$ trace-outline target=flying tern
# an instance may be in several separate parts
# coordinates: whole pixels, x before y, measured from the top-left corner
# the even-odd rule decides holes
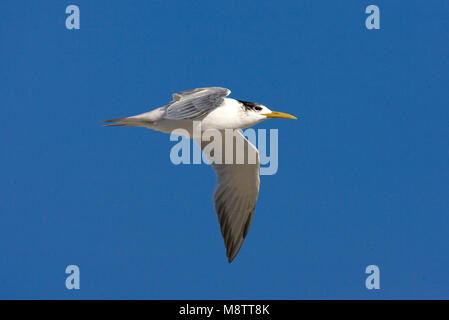
[[[231,91],[225,88],[217,87],[209,87],[207,88],[198,88],[174,93],[172,100],[169,104],[145,113],[124,118],[103,121],[108,126],[129,126],[144,127],[166,133],[171,133],[177,129],[185,129],[193,137],[193,121],[200,122],[202,132],[212,128],[221,132],[227,129],[244,129],[250,127],[270,118],[279,118],[296,119],[296,117],[285,113],[273,111],[262,104],[227,98]],[[226,249],[226,253],[229,264],[233,261],[239,251],[248,232],[252,219],[258,195],[260,182],[259,174],[260,164],[258,150],[239,132],[233,137],[243,144],[247,156],[251,151],[256,155],[255,161],[251,162],[247,160],[240,164],[217,161],[212,165],[217,177],[217,183],[214,194],[214,203]],[[202,140],[200,145],[203,151],[206,145]]]

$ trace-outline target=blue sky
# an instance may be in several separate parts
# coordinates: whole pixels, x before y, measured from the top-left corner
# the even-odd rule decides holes
[[[0,298],[113,299],[339,299],[449,298],[449,187],[449,113],[448,102],[449,66],[449,3],[445,1],[132,1],[21,1],[4,0],[0,2],[0,95],[1,107]],[[236,260],[228,265],[212,201],[215,175],[207,165],[174,166],[169,160],[170,136],[140,128],[102,128],[98,121],[144,112],[167,103],[172,92],[203,86],[230,87],[234,98],[262,103],[273,109],[297,115],[300,120],[269,120],[257,128],[279,128],[279,170],[275,176],[262,176],[259,198],[250,232]],[[65,29],[65,8],[74,3],[81,9],[81,30]],[[81,290],[65,289],[65,268],[74,263],[81,269]],[[373,3],[380,7],[381,30],[365,29],[365,7]],[[379,265],[381,290],[365,289],[365,267],[372,264]]]

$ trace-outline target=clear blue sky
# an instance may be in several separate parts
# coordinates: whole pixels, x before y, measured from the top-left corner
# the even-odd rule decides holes
[[[72,299],[87,298],[210,299],[449,298],[449,104],[449,2],[442,1],[234,1],[0,1],[1,200],[0,207],[0,298],[45,298]],[[172,92],[203,86],[222,86],[232,89],[232,97],[260,103],[299,116],[299,120],[268,120],[258,128],[279,128],[279,170],[275,176],[262,176],[259,199],[250,232],[236,260],[228,265],[212,201],[215,175],[207,165],[175,166],[169,160],[170,136],[140,128],[102,128],[98,121],[143,112],[168,103]],[[71,292],[65,288],[65,268],[72,263],[81,268],[81,290]],[[381,7],[381,30],[365,29],[365,9],[371,3]],[[365,289],[365,266],[373,264],[381,267],[380,291]],[[65,29],[65,7],[76,3],[81,11],[81,30]]]

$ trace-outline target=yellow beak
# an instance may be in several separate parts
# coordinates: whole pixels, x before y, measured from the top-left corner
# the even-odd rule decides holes
[[[298,119],[295,116],[285,113],[273,111],[274,112],[269,113],[264,115],[268,118],[279,118],[294,119]]]

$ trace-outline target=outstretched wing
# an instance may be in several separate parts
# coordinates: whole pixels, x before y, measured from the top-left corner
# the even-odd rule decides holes
[[[241,132],[237,132],[234,137],[232,164],[225,164],[225,151],[222,152],[222,159],[221,164],[211,163],[217,175],[217,185],[214,194],[215,211],[216,211],[226,249],[226,254],[230,263],[233,260],[239,251],[248,232],[253,216],[254,211],[258,196],[260,182],[259,175],[260,161],[257,149],[243,136]],[[239,148],[244,154],[244,161],[236,162],[239,155]],[[224,139],[225,135],[222,131],[223,142],[223,146],[222,150],[226,150],[224,146]],[[207,142],[202,142],[202,150],[207,144]],[[243,148],[239,147],[243,144]]]
[[[224,98],[230,94],[230,90],[219,87],[211,87],[207,88],[199,88],[180,92],[173,94],[173,101],[167,106],[165,118],[172,120],[191,120],[199,118],[216,108],[223,102]]]

